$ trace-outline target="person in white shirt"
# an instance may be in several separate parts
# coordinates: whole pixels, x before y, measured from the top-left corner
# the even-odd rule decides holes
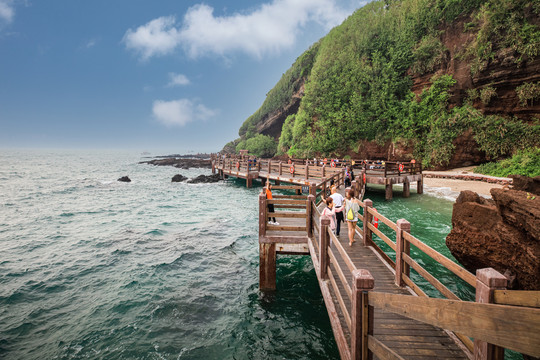
[[[343,214],[342,209],[344,198],[341,194],[338,193],[336,188],[334,185],[331,189],[331,193],[330,197],[333,199],[333,204],[336,210],[336,235],[339,236],[340,232],[340,227],[341,222],[344,222],[344,218]]]

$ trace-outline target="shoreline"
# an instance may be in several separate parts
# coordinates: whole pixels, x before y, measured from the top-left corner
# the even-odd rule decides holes
[[[424,185],[429,188],[442,189],[450,189],[451,192],[456,192],[458,196],[461,191],[468,190],[475,192],[484,197],[491,198],[490,190],[493,188],[503,188],[503,187],[511,184],[512,180],[511,178],[501,178],[479,174],[472,173],[473,166],[469,167],[459,168],[443,171],[424,171]]]

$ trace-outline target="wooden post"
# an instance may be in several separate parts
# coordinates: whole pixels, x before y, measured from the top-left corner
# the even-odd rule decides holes
[[[493,303],[493,298],[494,290],[503,290],[507,288],[507,278],[494,269],[492,268],[485,268],[476,270],[476,302],[481,303]],[[474,339],[474,360],[504,360],[504,348],[499,347],[480,340]]]
[[[385,179],[386,183],[385,188],[386,186],[385,199],[387,200],[391,200],[393,195],[393,186],[391,182],[390,183],[390,179],[386,178]]]
[[[319,230],[320,228],[319,237],[320,240],[319,245],[319,257],[320,273],[321,279],[325,280],[328,279],[328,275],[327,268],[329,264],[329,258],[328,251],[329,241],[328,228],[330,224],[330,219],[320,217],[320,223]]]
[[[273,161],[269,160],[268,163],[268,175],[270,175],[271,171],[271,162]]]
[[[351,183],[351,189],[354,190],[355,198],[357,198],[359,194],[358,188],[356,180],[353,180]]]
[[[260,158],[258,162],[257,160],[257,171],[260,172],[261,168],[261,161]]]
[[[326,164],[323,164],[322,169],[322,178],[325,178],[326,174]]]
[[[261,238],[266,237],[266,224],[267,220],[266,207],[266,195],[262,192],[259,196],[259,288],[262,290],[275,290],[276,286],[276,252],[274,243],[270,244],[261,242]]]
[[[263,243],[259,242],[259,268],[259,286],[260,290],[275,290],[276,286],[276,247],[275,243]]]
[[[403,197],[406,198],[410,197],[410,183],[407,177],[406,177],[404,182],[403,185]]]
[[[417,193],[419,194],[423,194],[423,174],[422,177],[419,181],[418,179],[417,186]]]
[[[250,174],[249,175],[249,171],[246,178],[246,186],[247,188],[251,188],[252,186],[252,178]]]
[[[368,228],[368,224],[371,223],[372,219],[372,214],[368,213],[368,208],[372,207],[373,203],[370,199],[366,199],[364,202],[364,206],[363,227],[363,245],[366,246],[370,245],[372,241],[372,233],[370,229]]]
[[[361,181],[362,181],[361,183],[362,187],[366,186],[365,181],[364,183],[364,178],[366,178],[366,183],[367,181],[366,175],[366,171],[364,168],[361,173]]]
[[[309,179],[309,164],[308,166],[307,162],[306,160],[306,165],[305,169],[306,173],[306,180]]]
[[[279,165],[279,174],[281,177],[282,173],[282,163],[280,160]]]
[[[216,173],[215,164],[215,160],[212,160],[211,163],[212,170],[212,174],[215,174]]]
[[[352,284],[351,325],[351,360],[369,359],[372,357],[367,347],[367,341],[368,335],[372,335],[373,331],[373,307],[368,306],[368,292],[374,288],[374,279],[369,271],[365,269],[357,269],[352,272],[353,279]]]
[[[315,200],[315,196],[312,194],[310,194],[307,199],[306,210],[306,226],[308,237],[313,237],[313,216],[312,212]]]
[[[410,232],[411,226],[407,220],[403,219],[399,219],[396,223],[397,224],[396,237],[396,241],[395,284],[398,286],[405,286],[402,276],[404,274],[408,276],[410,275],[409,265],[404,262],[402,254],[404,253],[408,255],[410,254],[410,243],[403,238],[403,232]]]
[[[309,190],[309,194],[314,196],[314,198],[317,194],[316,192],[317,190],[317,186],[313,184],[311,184]],[[315,202],[315,199],[314,200]]]
[[[264,236],[266,236],[267,214],[266,194],[262,191],[259,195],[259,237]]]

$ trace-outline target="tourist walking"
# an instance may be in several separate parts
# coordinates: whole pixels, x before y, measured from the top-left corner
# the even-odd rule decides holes
[[[348,228],[349,246],[351,246],[355,241],[354,237],[356,228],[356,225],[358,221],[358,213],[360,209],[360,201],[354,197],[354,189],[346,189],[345,210],[345,219],[347,222]]]
[[[266,195],[267,200],[272,200],[272,197],[271,186],[270,182],[267,182],[265,189]],[[279,223],[277,222],[275,217],[271,217],[269,216],[268,219],[268,224],[273,225],[279,225]],[[274,213],[274,205],[270,203],[268,203],[268,207],[267,205],[269,215],[270,215],[270,213]]]
[[[341,194],[337,192],[337,188],[335,186],[331,187],[331,195],[328,197],[332,198],[334,207],[336,208],[336,235],[339,236],[340,232],[341,224],[344,220],[344,216],[342,210],[344,198]],[[325,201],[325,199],[322,200]]]
[[[330,226],[331,230],[335,233],[336,227],[336,217],[337,215],[342,213],[342,208],[338,209],[334,206],[333,199],[332,197],[327,197],[329,198],[325,199],[326,206],[321,213],[321,217],[328,217],[330,220]]]

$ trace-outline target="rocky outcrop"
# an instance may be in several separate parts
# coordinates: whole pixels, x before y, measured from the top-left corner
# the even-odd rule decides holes
[[[301,100],[304,94],[304,77],[297,80],[300,84],[299,89],[292,96],[290,100],[286,105],[275,110],[267,114],[256,126],[256,132],[278,139],[281,134],[282,127],[287,117],[292,114],[296,114],[300,105]]]
[[[538,196],[540,196],[540,176],[532,178],[524,176],[518,175],[509,175],[513,180],[513,189],[522,191],[529,192]]]
[[[182,182],[188,179],[188,178],[180,174],[177,174],[173,176],[171,182]]]
[[[211,168],[211,159],[195,159],[177,158],[173,157],[171,158],[156,159],[152,160],[139,162],[139,164],[149,164],[159,166],[173,166],[177,168],[183,169],[196,168]]]
[[[446,239],[446,244],[456,259],[466,268],[473,273],[479,268],[492,267],[513,279],[510,287],[516,289],[540,290],[540,199],[529,197],[525,191],[502,189],[491,189],[492,200],[487,200],[470,191],[462,192],[454,205],[452,217],[452,230]]]
[[[188,180],[188,183],[196,184],[197,183],[214,183],[219,181],[220,179],[219,174],[214,174],[212,175],[200,175],[195,178]]]
[[[116,181],[123,182],[131,182],[131,180],[128,176],[124,176],[120,178]]]

